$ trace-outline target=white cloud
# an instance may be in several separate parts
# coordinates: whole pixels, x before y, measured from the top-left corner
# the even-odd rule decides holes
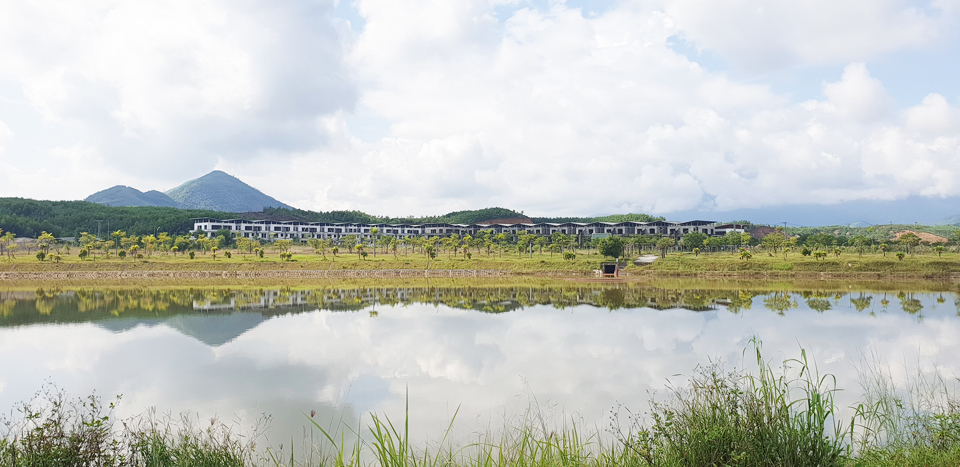
[[[22,89],[17,99],[30,103],[0,110],[0,116],[17,134],[0,160],[13,174],[4,194],[37,192],[23,182],[55,162],[55,148],[81,148],[99,158],[100,175],[82,177],[104,185],[64,181],[56,196],[79,198],[117,183],[162,190],[215,168],[233,173],[282,200],[307,209],[358,209],[381,215],[427,214],[497,205],[548,215],[585,215],[636,210],[660,213],[697,207],[724,209],[857,199],[960,195],[951,178],[960,168],[955,135],[960,119],[954,98],[932,95],[916,106],[899,110],[882,82],[870,74],[866,59],[885,52],[940,42],[956,11],[946,3],[916,9],[898,1],[776,5],[742,2],[627,2],[594,16],[555,1],[543,9],[481,0],[456,2],[360,0],[353,3],[366,23],[357,34],[330,16],[331,4],[284,2],[266,5],[209,0],[190,3],[133,4],[105,1],[95,4],[4,4],[0,22],[0,81]],[[759,69],[842,62],[845,71],[822,85],[822,97],[800,103],[775,93],[760,79],[741,81],[700,66],[669,46],[678,35]],[[355,104],[386,136],[357,138],[348,125]],[[39,23],[56,33],[29,41]]]
[[[328,2],[310,3],[287,1],[264,4],[210,0],[194,2],[167,1],[147,3],[107,1],[78,3],[50,0],[41,2],[5,2],[0,8],[0,79],[19,85],[23,94],[54,132],[60,128],[50,122],[79,125],[87,139],[95,141],[108,165],[122,165],[131,174],[185,173],[172,168],[185,161],[209,166],[220,157],[240,159],[266,151],[310,148],[322,144],[325,136],[316,130],[316,119],[354,105],[356,90],[342,64],[342,42],[329,17],[333,6]]]
[[[752,71],[767,71],[779,68],[817,64],[858,61],[887,52],[919,47],[935,43],[952,34],[957,9],[954,2],[914,2],[906,0],[814,0],[799,2],[772,2],[761,0],[664,0],[662,9],[676,25],[678,33],[701,49],[713,50],[736,65]]]
[[[846,66],[840,81],[832,83],[825,83],[823,92],[828,100],[829,109],[837,112],[842,119],[841,122],[860,123],[867,123],[885,119],[888,115],[892,102],[879,80],[872,78],[863,63],[857,63]]]
[[[8,142],[14,137],[14,133],[10,129],[4,122],[0,121],[0,155],[2,155],[5,147]]]

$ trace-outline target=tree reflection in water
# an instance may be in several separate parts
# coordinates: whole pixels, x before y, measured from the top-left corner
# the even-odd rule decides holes
[[[799,307],[797,303],[788,292],[773,292],[764,298],[764,306],[768,309],[775,312],[780,315],[784,315],[787,310]]]
[[[179,314],[242,311],[255,311],[265,316],[321,310],[346,312],[415,303],[432,304],[487,313],[503,313],[540,305],[561,309],[577,306],[590,306],[614,310],[649,308],[661,310],[682,309],[699,312],[722,309],[735,314],[750,310],[756,297],[761,297],[764,307],[781,315],[799,307],[796,294],[804,298],[805,307],[823,313],[832,309],[834,304],[845,296],[846,292],[800,291],[761,291],[745,289],[669,288],[628,283],[608,284],[578,284],[553,286],[506,286],[482,284],[464,287],[413,287],[297,288],[285,287],[243,288],[113,289],[82,288],[70,289],[37,289],[33,291],[0,291],[0,325],[7,326],[46,322],[78,322],[126,316],[155,318]],[[901,292],[897,294],[903,312],[921,316],[925,300],[932,304],[934,300],[945,301],[943,295],[923,294]],[[851,295],[850,302],[856,310],[861,312],[871,307],[873,296],[860,291],[857,297]],[[885,293],[880,302],[885,312],[889,303]],[[954,301],[960,311],[960,297]]]

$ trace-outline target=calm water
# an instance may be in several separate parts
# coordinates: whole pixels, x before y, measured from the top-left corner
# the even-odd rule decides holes
[[[960,301],[956,293],[829,291],[752,292],[744,289],[666,289],[631,285],[610,286],[566,285],[552,288],[510,287],[355,289],[252,289],[100,290],[94,288],[0,292],[0,407],[5,412],[49,382],[72,394],[123,395],[120,416],[138,414],[152,407],[161,412],[191,411],[201,416],[252,423],[261,413],[272,414],[272,441],[289,439],[304,426],[304,413],[316,409],[318,420],[353,420],[372,411],[402,420],[406,393],[409,397],[412,433],[420,439],[440,437],[458,406],[457,433],[462,437],[519,418],[532,406],[557,419],[576,417],[583,425],[602,427],[617,402],[639,411],[646,409],[650,389],[662,389],[669,380],[680,385],[696,366],[719,358],[739,366],[753,336],[761,338],[766,356],[777,361],[797,356],[801,346],[815,357],[821,371],[838,375],[842,400],[859,397],[856,369],[864,356],[887,365],[896,379],[933,368],[948,376],[960,374]]]

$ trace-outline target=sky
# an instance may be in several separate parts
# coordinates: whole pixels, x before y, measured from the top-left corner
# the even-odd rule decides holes
[[[954,198],[960,193],[960,0],[811,0],[800,2],[745,0],[353,0],[36,1],[0,0],[0,196],[75,200],[117,184],[163,191],[219,168],[289,205],[312,210],[355,209],[376,215],[407,216],[500,206],[539,216],[580,216],[619,213],[713,212],[858,201]]]

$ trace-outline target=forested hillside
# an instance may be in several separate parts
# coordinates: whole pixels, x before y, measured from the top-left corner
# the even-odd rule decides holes
[[[110,230],[123,230],[132,235],[152,234],[157,230],[173,233],[187,233],[194,227],[191,218],[198,217],[232,218],[235,214],[215,211],[199,210],[184,210],[168,207],[112,207],[84,201],[46,201],[17,198],[0,198],[0,227],[5,232],[12,232],[20,237],[37,237],[42,231],[46,231],[58,237],[78,236],[80,232],[96,233],[99,219],[103,236]]]
[[[470,224],[493,219],[525,217],[520,212],[498,207],[475,210],[458,211],[439,216],[428,216],[416,218],[394,218],[373,216],[359,211],[336,211],[318,212],[296,209],[264,208],[262,212],[236,213],[218,211],[149,206],[129,207],[113,207],[85,201],[49,201],[18,198],[0,198],[0,230],[12,232],[20,237],[36,237],[44,230],[58,237],[76,237],[81,232],[96,233],[99,219],[102,236],[113,230],[123,230],[131,235],[141,235],[152,234],[158,230],[170,233],[186,233],[193,229],[193,218],[206,217],[221,219],[235,219],[319,222],[370,223],[451,223]],[[531,218],[536,222],[565,222],[569,221],[584,222],[600,221],[619,222],[630,220],[645,221],[663,219],[643,214],[625,214],[593,218]]]
[[[615,214],[606,216],[594,217],[535,217],[531,219],[535,222],[548,222],[552,223],[579,222],[587,223],[592,222],[627,222],[631,221],[638,222],[642,222],[661,221],[666,219],[661,216],[653,216],[646,214]]]

